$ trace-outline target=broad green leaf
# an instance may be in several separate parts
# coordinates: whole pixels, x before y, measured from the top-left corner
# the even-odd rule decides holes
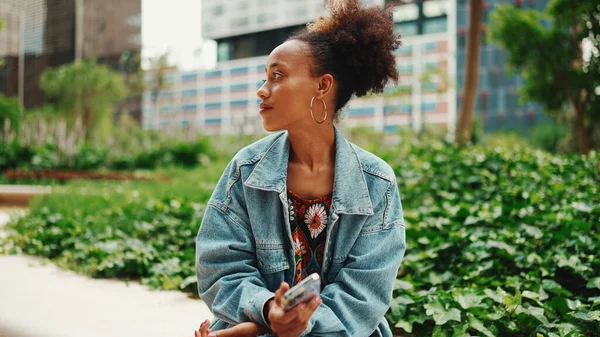
[[[548,279],[544,279],[542,282],[542,288],[546,290],[558,295],[572,296],[571,292],[565,289],[559,284],[556,281]]]
[[[432,337],[447,337],[447,335],[445,331],[443,330],[442,326],[436,326],[433,331],[432,333]]]
[[[405,295],[402,295],[395,298],[395,299],[397,303],[404,304],[406,305],[415,303],[415,301],[411,298],[410,297]]]
[[[579,312],[571,313],[571,316],[584,321],[600,321],[600,311],[591,311],[587,312],[585,311],[581,311]]]
[[[452,336],[453,337],[470,337],[470,333],[469,335],[466,331],[468,330],[469,326],[468,324],[459,324],[461,325],[456,325],[454,328],[454,332]]]
[[[596,277],[589,280],[586,286],[586,288],[595,288],[600,289],[600,277]]]
[[[527,298],[538,301],[537,300],[539,299],[539,295],[537,293],[525,290],[525,291],[522,292],[522,296],[523,298]]]
[[[487,328],[485,326],[481,321],[477,320],[474,316],[470,315],[469,316],[469,326],[474,329],[480,332],[484,335],[488,337],[495,337],[494,333],[493,333]]]
[[[583,305],[581,301],[577,300],[574,301],[569,299],[566,299],[567,303],[567,305],[569,309],[574,311],[578,309]]]
[[[450,320],[454,320],[460,322],[461,316],[460,310],[456,308],[451,308],[450,310],[446,310],[442,305],[442,304],[436,301],[437,302],[428,303],[423,306],[426,310],[426,314],[432,316],[437,326],[438,325],[442,325],[446,324]]]
[[[510,255],[514,255],[516,252],[515,248],[514,247],[509,245],[504,242],[489,240],[487,242],[488,247],[496,248],[504,250]]]
[[[458,293],[454,293],[454,298],[464,310],[469,308],[481,306],[481,301],[487,296],[477,296],[474,292],[462,293],[464,292],[460,292]]]
[[[487,296],[492,299],[496,302],[500,304],[505,304],[504,296],[505,297],[506,296],[506,292],[502,289],[501,288],[497,288],[496,292],[490,289],[485,289],[484,291]]]
[[[414,323],[403,320],[399,320],[395,325],[396,328],[400,328],[404,330],[409,333],[412,333],[413,329],[413,324]]]
[[[414,288],[414,287],[411,283],[397,279],[396,278],[394,285],[394,290],[401,289],[406,290],[410,290]]]

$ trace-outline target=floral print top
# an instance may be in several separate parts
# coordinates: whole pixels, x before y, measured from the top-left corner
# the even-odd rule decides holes
[[[323,261],[326,237],[326,231],[332,199],[332,193],[316,199],[304,200],[293,192],[288,190],[289,217],[295,254],[295,271],[294,284],[296,284],[312,273],[321,273],[321,266]]]

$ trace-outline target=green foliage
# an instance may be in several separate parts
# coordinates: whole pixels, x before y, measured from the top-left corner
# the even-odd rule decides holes
[[[543,123],[535,126],[531,131],[530,137],[532,144],[540,148],[553,153],[559,152],[560,145],[562,141],[566,138],[568,132],[568,128],[563,125],[555,123]]]
[[[155,169],[160,167],[177,166],[192,167],[200,165],[203,157],[214,158],[214,154],[208,138],[201,138],[193,142],[177,141],[167,141],[150,150],[139,149],[135,151],[119,152],[106,145],[97,143],[87,143],[81,146],[70,160],[65,152],[58,150],[55,143],[50,142],[37,146],[22,146],[16,141],[9,143],[0,141],[0,170],[16,168],[20,169],[43,170],[61,169],[90,170],[108,169],[119,170],[148,169]]]
[[[580,112],[586,119],[581,121],[585,124],[577,133],[593,133],[594,126],[600,125],[600,97],[594,92],[600,85],[600,55],[597,51],[600,44],[600,9],[596,0],[551,0],[543,13],[532,9],[520,9],[508,4],[496,5],[494,10],[490,15],[488,38],[508,51],[510,69],[518,72],[526,80],[520,90],[521,99],[525,101],[536,101],[543,105],[547,112],[557,117],[567,118],[566,111],[572,108]],[[596,51],[589,54],[589,60],[585,58],[581,47],[584,38]]]
[[[13,97],[8,97],[0,93],[0,135],[4,140],[8,135],[4,134],[5,128],[6,123],[9,123],[9,130],[13,132],[18,136],[20,122],[23,115],[23,111],[19,105],[17,98]]]
[[[72,124],[79,118],[87,132],[86,139],[90,140],[95,136],[105,135],[106,130],[101,127],[106,128],[110,123],[114,104],[119,102],[127,96],[127,90],[123,78],[116,72],[104,65],[98,65],[94,59],[64,65],[50,70],[42,74],[40,81],[41,88],[48,97],[54,99],[66,114]]]
[[[596,257],[600,247],[600,156],[597,152],[586,156],[558,156],[531,149],[483,149],[459,150],[442,143],[422,147],[413,145],[401,152],[395,152],[392,164],[397,173],[407,225],[407,251],[394,292],[394,301],[386,317],[402,336],[591,336],[598,333],[600,288],[596,287],[600,273],[600,261]]]
[[[527,147],[477,147],[460,149],[431,137],[406,131],[399,133],[400,144],[392,145],[382,135],[353,131],[365,141],[377,145],[366,146],[391,164],[397,174],[406,222],[407,251],[394,287],[392,305],[386,316],[398,336],[566,336],[577,337],[597,335],[600,318],[600,262],[597,256],[600,246],[600,154],[593,152],[585,156],[554,155]],[[179,170],[167,172],[178,179],[171,184],[145,183],[74,183],[67,189],[40,199],[34,204],[29,215],[9,225],[11,232],[2,246],[9,251],[21,251],[50,258],[64,266],[93,276],[138,279],[153,287],[194,291],[193,246],[204,206],[227,161],[225,157],[217,164],[186,171]]]
[[[158,171],[156,175],[170,175],[177,178],[169,184],[154,182],[99,182],[79,181],[65,187],[56,187],[55,193],[36,199],[32,205],[29,214],[8,226],[9,237],[0,241],[0,253],[3,249],[9,253],[20,252],[52,259],[61,266],[95,277],[140,280],[153,288],[178,289],[189,292],[195,292],[195,275],[194,270],[195,238],[204,211],[204,207],[215,185],[202,180],[216,181],[226,166],[227,161],[217,161],[211,165],[192,170],[182,170]]]

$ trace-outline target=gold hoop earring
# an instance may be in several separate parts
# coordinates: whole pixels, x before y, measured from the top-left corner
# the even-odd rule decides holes
[[[313,103],[316,96],[313,96],[312,100],[311,98],[310,108],[310,112],[313,120],[318,124],[322,124],[327,118],[327,107],[325,102],[321,98],[321,101],[323,105],[325,113],[325,116],[321,122],[320,120],[320,122],[316,120],[313,111]]]

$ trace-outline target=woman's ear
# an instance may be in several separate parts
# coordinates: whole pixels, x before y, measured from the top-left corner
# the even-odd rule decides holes
[[[326,74],[322,76],[321,77],[318,84],[318,90],[317,97],[318,99],[322,99],[323,97],[328,95],[328,94],[333,92],[334,82],[335,81],[332,75],[330,74]]]

